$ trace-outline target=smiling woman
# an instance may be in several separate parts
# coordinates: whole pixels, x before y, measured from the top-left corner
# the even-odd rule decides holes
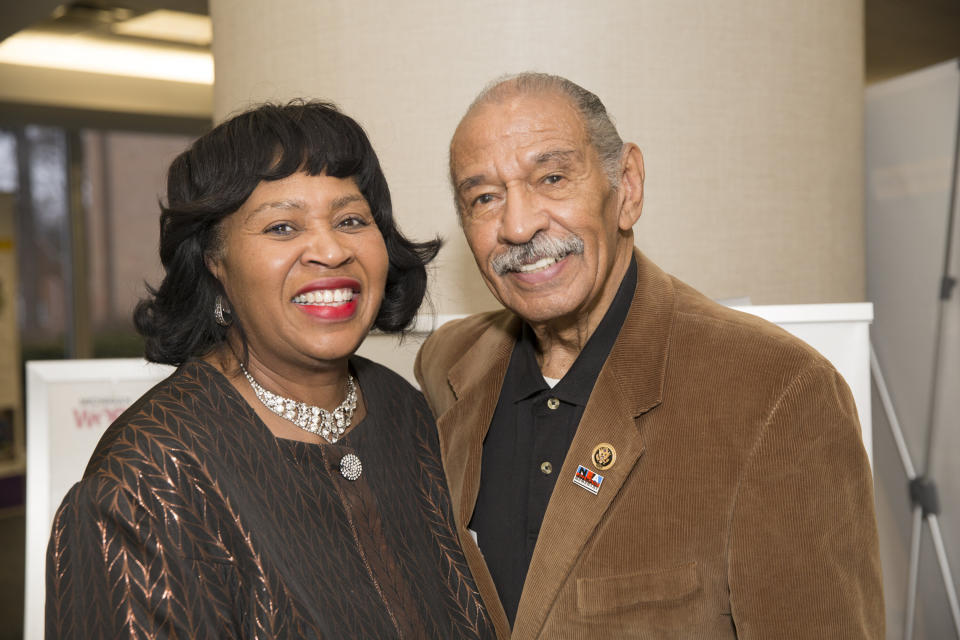
[[[342,178],[297,172],[282,179],[260,183],[239,210],[222,222],[222,245],[206,259],[211,272],[221,284],[237,318],[242,318],[252,367],[269,369],[256,377],[273,377],[286,367],[344,369],[345,359],[353,354],[373,324],[380,309],[388,268],[388,256],[383,238],[371,210],[352,177]]]
[[[437,254],[439,240],[417,244],[404,237],[394,223],[387,184],[368,140],[358,124],[327,103],[299,102],[283,105],[264,105],[229,120],[195,142],[170,166],[167,203],[162,212],[160,253],[166,276],[134,312],[150,360],[179,366],[176,372],[142,397],[107,430],[82,479],[68,494],[57,514],[48,551],[46,630],[49,637],[493,637],[492,628],[458,544],[434,424],[422,396],[395,373],[353,354],[372,327],[398,334],[411,324],[426,292],[426,264]]]

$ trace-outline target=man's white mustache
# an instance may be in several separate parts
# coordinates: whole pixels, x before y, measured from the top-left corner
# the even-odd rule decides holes
[[[571,234],[564,238],[554,238],[541,231],[535,234],[531,240],[523,244],[511,245],[501,254],[495,257],[490,264],[497,275],[502,276],[507,273],[520,270],[522,266],[533,263],[545,258],[551,258],[558,260],[571,254],[581,255],[584,250],[584,244],[581,238],[575,234]]]

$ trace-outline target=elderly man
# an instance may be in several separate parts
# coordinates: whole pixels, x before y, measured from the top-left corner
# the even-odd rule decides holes
[[[479,588],[503,637],[525,638],[882,638],[884,621],[871,475],[851,394],[832,366],[810,347],[760,319],[724,308],[659,269],[634,247],[632,227],[642,213],[644,168],[640,149],[621,140],[598,97],[563,78],[524,73],[492,85],[476,99],[457,128],[450,147],[450,172],[462,228],[486,284],[506,309],[443,325],[420,349],[415,372],[436,416],[461,540]]]

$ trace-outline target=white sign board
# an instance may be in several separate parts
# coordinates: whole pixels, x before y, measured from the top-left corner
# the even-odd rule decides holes
[[[142,394],[173,371],[172,367],[150,364],[138,359],[104,359],[100,360],[38,361],[27,362],[27,453],[25,597],[24,639],[43,639],[45,576],[45,553],[55,511],[70,487],[81,478],[87,462],[106,427]]]

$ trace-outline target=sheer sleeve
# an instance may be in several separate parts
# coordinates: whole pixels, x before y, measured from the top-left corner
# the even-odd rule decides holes
[[[94,475],[75,485],[67,495],[56,515],[47,554],[46,619],[46,638],[175,638],[238,637],[242,635],[233,622],[230,579],[233,574],[231,562],[199,561],[185,553],[185,531],[174,510],[153,513],[129,490],[106,475]]]

